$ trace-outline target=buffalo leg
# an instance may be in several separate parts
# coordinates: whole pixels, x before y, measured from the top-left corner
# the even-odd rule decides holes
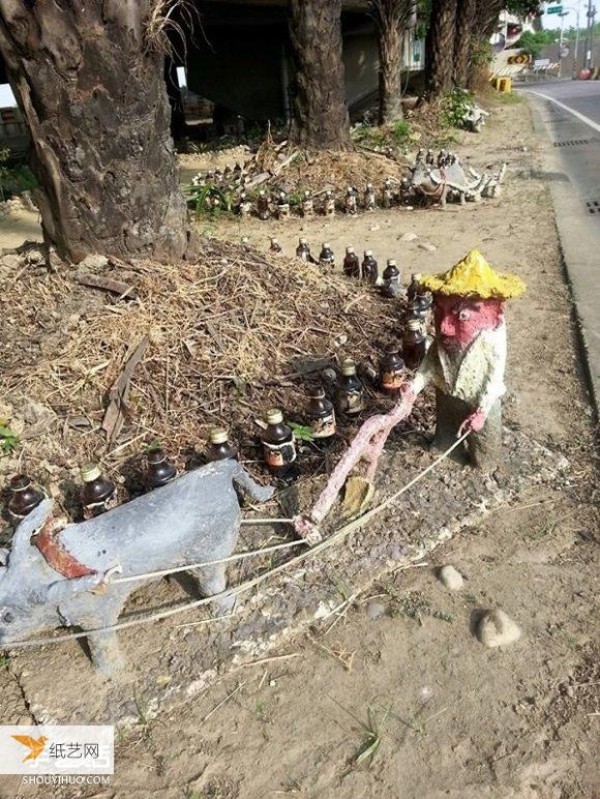
[[[201,593],[207,597],[213,596],[226,590],[226,564],[216,564],[192,570],[197,580]],[[217,599],[212,604],[214,608],[213,615],[226,615],[232,611],[236,602],[236,598],[234,594],[233,596]]]
[[[116,672],[123,670],[126,666],[126,661],[121,651],[117,634],[116,632],[88,633],[88,643],[92,660],[94,666],[101,675],[107,678],[115,676]],[[115,623],[116,619],[112,621]]]

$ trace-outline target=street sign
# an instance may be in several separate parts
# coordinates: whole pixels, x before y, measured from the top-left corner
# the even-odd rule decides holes
[[[551,63],[550,59],[536,59],[534,62],[534,68],[535,70],[544,69],[549,67]]]
[[[562,14],[563,10],[563,9],[562,5],[558,5],[556,6],[552,6],[547,8],[546,11],[547,14]]]

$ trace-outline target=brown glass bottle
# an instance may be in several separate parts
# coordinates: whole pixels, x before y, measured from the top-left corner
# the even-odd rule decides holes
[[[321,252],[319,256],[319,263],[323,266],[333,269],[335,265],[335,256],[330,243],[324,241]]]
[[[408,302],[411,303],[415,301],[420,293],[420,283],[421,275],[414,272],[411,276],[411,281],[407,289],[406,293]]]
[[[408,369],[417,370],[426,354],[426,336],[423,330],[422,322],[418,319],[413,318],[408,320],[407,324],[403,337],[403,346],[402,351],[405,364]]]
[[[270,215],[270,211],[269,200],[264,190],[261,190],[257,199],[257,212],[259,219],[263,220],[263,221],[268,219]]]
[[[339,412],[351,417],[356,416],[364,409],[365,403],[363,386],[356,374],[356,365],[354,361],[350,359],[345,359],[341,365],[341,374],[339,378],[336,390],[336,407]]]
[[[392,394],[396,394],[406,380],[405,362],[399,354],[399,346],[391,345],[387,350],[385,355],[381,362],[380,369],[380,385],[383,390]]]
[[[146,457],[147,461],[146,482],[148,488],[152,489],[160,487],[166,484],[176,476],[177,472],[176,468],[169,462],[164,451],[160,448],[156,448],[149,451]]]
[[[384,296],[392,298],[397,296],[401,293],[400,278],[400,273],[396,265],[396,261],[392,259],[388,259],[386,268],[383,273],[383,285],[381,291]]]
[[[346,253],[343,264],[343,269],[345,276],[353,278],[360,278],[361,274],[361,270],[359,257],[356,254],[352,246],[348,246],[346,249]]]
[[[289,474],[296,459],[296,450],[293,432],[284,422],[281,410],[277,409],[272,409],[267,412],[267,427],[262,437],[263,454],[266,466],[270,473],[277,477],[283,478]]]
[[[35,487],[32,481],[27,475],[20,474],[13,477],[10,482],[11,497],[8,504],[8,509],[12,520],[16,525],[31,512],[36,507],[40,504],[45,497],[44,493]]]
[[[364,256],[361,267],[362,280],[367,280],[372,283],[376,283],[378,278],[378,265],[376,259],[374,258],[371,250],[367,250],[364,252]]]
[[[229,443],[228,431],[224,428],[215,428],[210,431],[209,446],[207,450],[208,459],[211,461],[217,461],[232,458],[237,458],[237,448],[233,445]]]
[[[308,241],[306,238],[300,238],[298,246],[296,249],[296,256],[305,262],[312,262],[312,258]]]
[[[309,401],[306,412],[306,415],[312,435],[315,441],[320,444],[328,444],[332,442],[336,431],[335,411],[332,403],[326,398],[324,388],[318,387],[311,390],[309,394]]]
[[[99,468],[96,464],[90,463],[83,467],[81,471],[81,476],[84,483],[81,494],[81,500],[83,507],[83,514],[85,519],[89,519],[102,513],[112,507],[116,499],[116,486],[112,481],[103,476]]]

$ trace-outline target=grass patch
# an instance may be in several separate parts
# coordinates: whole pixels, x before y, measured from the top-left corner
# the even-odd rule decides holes
[[[360,124],[354,127],[351,134],[355,144],[374,149],[378,149],[388,147],[406,147],[412,142],[419,140],[420,134],[413,131],[410,123],[406,120],[400,119],[391,123],[387,123],[381,126],[370,126],[366,124]]]

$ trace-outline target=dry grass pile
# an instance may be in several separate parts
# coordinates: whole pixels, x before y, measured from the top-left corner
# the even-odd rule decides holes
[[[247,463],[260,460],[255,438],[260,431],[254,420],[263,417],[268,407],[283,407],[288,419],[302,422],[306,386],[322,380],[321,372],[313,369],[317,358],[320,368],[344,356],[376,362],[388,340],[399,334],[400,302],[382,299],[377,292],[338,275],[324,275],[321,268],[282,258],[269,258],[231,244],[209,241],[197,261],[168,267],[147,262],[96,268],[96,277],[117,279],[135,287],[138,299],[126,300],[80,284],[81,268],[54,272],[31,268],[21,272],[0,298],[4,348],[0,387],[1,413],[21,436],[21,442],[11,457],[0,458],[0,471],[11,473],[18,465],[45,485],[74,477],[82,462],[98,459],[113,476],[121,475],[150,442],[160,441],[179,466],[196,463],[212,426],[228,426]],[[108,394],[134,349],[147,338],[148,346],[133,373],[124,407],[124,424],[113,442],[102,429]],[[391,404],[372,388],[368,414]],[[342,424],[338,451],[355,432],[355,423]],[[323,458],[309,468],[326,469]]]

